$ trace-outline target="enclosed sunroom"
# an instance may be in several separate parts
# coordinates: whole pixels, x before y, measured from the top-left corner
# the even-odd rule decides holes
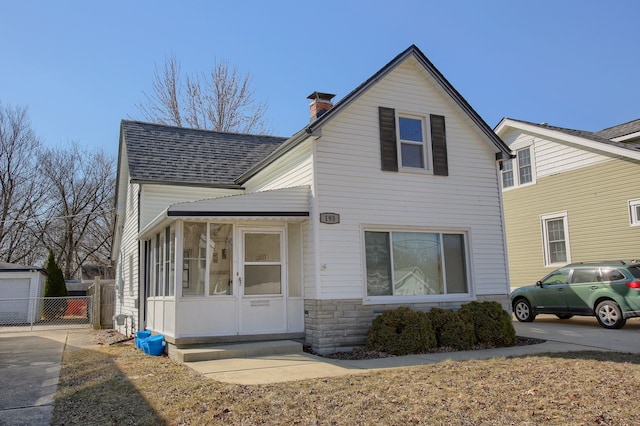
[[[147,328],[165,335],[170,342],[185,344],[234,340],[303,337],[304,331],[302,272],[302,227],[308,216],[308,187],[292,188],[172,205],[140,232],[139,237],[142,258],[141,275],[143,282],[144,303],[141,307]],[[240,204],[251,201],[255,207],[239,212]]]

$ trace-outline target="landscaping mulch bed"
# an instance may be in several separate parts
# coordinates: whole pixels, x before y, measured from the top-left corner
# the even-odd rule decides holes
[[[331,359],[346,360],[361,360],[392,357],[396,355],[394,355],[383,352],[368,350],[365,348],[355,348],[350,351],[342,351],[324,355],[317,354],[308,346],[304,346],[304,351],[316,355]],[[515,346],[521,346],[538,344],[546,342],[542,339],[517,336],[517,341]],[[456,349],[446,348],[435,348],[427,353],[433,353],[452,352]],[[494,348],[495,347],[484,345],[477,345],[472,350],[489,349]]]

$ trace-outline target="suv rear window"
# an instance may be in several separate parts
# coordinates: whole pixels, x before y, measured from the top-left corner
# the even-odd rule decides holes
[[[602,276],[602,281],[616,281],[621,280],[626,278],[626,276],[620,271],[616,269],[603,269],[601,270]],[[640,273],[640,269],[639,271],[636,273]]]
[[[630,266],[629,268],[628,266],[628,271],[632,274],[634,278],[636,278],[640,279],[640,266]]]

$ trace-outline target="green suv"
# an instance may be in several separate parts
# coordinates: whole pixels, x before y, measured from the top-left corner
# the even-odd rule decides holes
[[[578,263],[571,264],[552,272],[534,285],[515,289],[510,295],[514,314],[520,322],[532,322],[538,314],[554,314],[561,319],[568,319],[575,315],[595,316],[602,327],[616,329],[623,327],[627,318],[640,317],[640,264],[617,261],[616,262]]]

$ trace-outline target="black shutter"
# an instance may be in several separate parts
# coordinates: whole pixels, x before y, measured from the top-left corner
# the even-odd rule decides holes
[[[380,144],[381,150],[381,169],[388,171],[398,171],[397,149],[396,132],[395,110],[392,108],[379,107]]]
[[[448,176],[448,165],[446,140],[445,121],[445,117],[438,115],[431,115],[430,120],[432,147],[433,169],[435,175]]]

